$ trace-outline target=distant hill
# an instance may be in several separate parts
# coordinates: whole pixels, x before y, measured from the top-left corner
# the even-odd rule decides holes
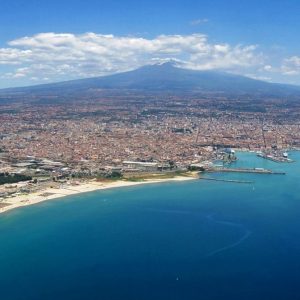
[[[61,93],[82,92],[94,89],[117,89],[154,91],[193,92],[220,92],[234,94],[257,94],[274,95],[278,96],[300,94],[300,87],[296,86],[270,83],[242,76],[224,72],[216,71],[199,71],[179,68],[171,62],[163,64],[148,65],[132,71],[107,76],[84,79],[21,88],[16,88],[0,90],[0,94],[15,93],[52,93],[57,94]]]

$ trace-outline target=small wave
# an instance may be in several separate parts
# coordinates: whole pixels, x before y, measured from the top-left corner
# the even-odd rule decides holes
[[[244,227],[244,225],[237,223],[227,221],[217,220],[213,217],[216,214],[211,214],[207,216],[207,219],[212,222],[229,226],[240,228],[243,230],[244,230],[244,234],[235,242],[225,246],[217,249],[207,254],[206,256],[209,257],[213,256],[222,252],[236,247],[249,238],[249,237],[252,233],[252,232]]]
[[[246,228],[245,227],[245,226],[239,223],[237,223],[215,219],[214,217],[217,213],[210,214],[205,216],[200,213],[192,211],[182,210],[157,209],[153,209],[149,208],[148,211],[152,211],[154,212],[167,214],[182,215],[192,215],[200,217],[205,217],[208,221],[227,226],[235,227],[240,229],[244,232],[242,236],[236,241],[225,246],[217,249],[207,254],[205,257],[210,257],[220,253],[236,247],[242,243],[247,239],[248,239],[252,232]]]
[[[222,252],[233,248],[239,245],[247,239],[248,239],[252,232],[248,230],[247,230],[241,238],[237,241],[233,243],[223,247],[215,250],[206,255],[208,257],[210,257]]]
[[[160,213],[168,214],[183,215],[197,215],[197,214],[191,211],[177,210],[160,209],[153,209],[150,208],[146,210],[149,211]]]

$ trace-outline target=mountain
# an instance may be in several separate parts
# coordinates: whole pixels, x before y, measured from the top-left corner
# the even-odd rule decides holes
[[[242,76],[224,72],[216,71],[201,71],[185,69],[177,67],[174,63],[170,62],[164,64],[148,65],[132,71],[107,76],[69,81],[57,83],[40,85],[29,87],[0,90],[0,95],[4,93],[52,93],[56,94],[63,93],[81,92],[99,89],[117,89],[155,91],[194,92],[220,92],[234,94],[262,94],[278,96],[300,94],[300,87],[296,86],[270,83]]]

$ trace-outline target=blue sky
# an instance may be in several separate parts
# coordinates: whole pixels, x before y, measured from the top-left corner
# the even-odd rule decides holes
[[[84,1],[74,0],[70,1],[62,0],[43,1],[31,0],[2,0],[0,12],[0,87],[27,85],[109,74],[133,69],[144,64],[176,59],[179,66],[195,69],[220,69],[270,81],[300,84],[300,44],[299,40],[300,18],[300,2],[295,0],[284,1],[272,0],[226,0],[197,0],[165,0],[139,1],[135,0],[117,1],[88,0]]]

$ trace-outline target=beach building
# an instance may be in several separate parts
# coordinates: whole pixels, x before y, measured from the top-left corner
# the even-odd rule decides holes
[[[154,162],[146,162],[128,161],[123,161],[123,166],[127,168],[140,169],[138,170],[149,171],[156,171],[158,168],[158,163]]]

